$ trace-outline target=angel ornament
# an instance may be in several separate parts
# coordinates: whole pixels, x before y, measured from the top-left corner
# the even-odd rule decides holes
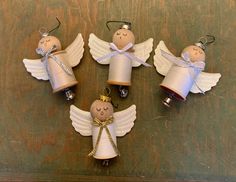
[[[105,42],[97,37],[92,33],[90,34],[89,41],[90,52],[93,58],[99,63],[105,65],[109,64],[109,74],[107,83],[111,85],[119,85],[119,90],[120,96],[123,98],[127,97],[128,93],[128,86],[131,86],[131,77],[132,67],[139,67],[141,64],[145,66],[149,67],[150,65],[146,63],[146,62],[149,57],[152,50],[153,44],[153,40],[154,39],[150,38],[142,43],[135,44],[135,38],[133,33],[131,30],[131,23],[122,21],[108,21],[106,24],[108,29],[110,30],[108,23],[113,22],[124,22],[121,26],[113,35],[112,43]]]
[[[54,93],[61,91],[64,91],[66,96],[67,100],[70,100],[74,98],[74,93],[69,89],[78,83],[74,75],[72,68],[78,65],[83,55],[84,50],[83,46],[84,46],[82,35],[79,33],[76,38],[71,45],[70,45],[64,50],[62,50],[60,40],[54,36],[48,35],[53,31],[59,28],[61,22],[57,19],[58,23],[57,27],[47,32],[44,28],[39,29],[42,37],[38,44],[38,48],[36,50],[37,54],[41,55],[43,57],[40,59],[24,59],[23,62],[25,66],[27,71],[34,77],[40,80],[49,80],[51,84]]]
[[[132,128],[134,126],[134,122],[136,118],[136,107],[137,106],[133,105],[126,109],[122,111],[114,113],[112,104],[111,103],[111,98],[107,95],[100,95],[100,100],[95,100],[92,104],[89,112],[81,110],[75,106],[71,104],[70,111],[70,119],[72,120],[72,124],[75,130],[84,136],[92,136],[93,146],[93,150],[87,156],[92,156],[97,159],[100,159],[108,163],[108,159],[114,158],[120,154],[117,147],[117,141],[116,137],[121,137],[128,133]]]
[[[174,56],[167,48],[163,41],[160,41],[155,51],[154,62],[157,72],[166,77],[159,86],[163,89],[168,93],[168,97],[163,100],[163,104],[169,107],[173,97],[177,100],[185,101],[189,91],[193,93],[200,93],[204,94],[207,91],[211,90],[212,87],[216,85],[222,75],[219,73],[210,73],[202,72],[205,67],[205,51],[207,46],[215,41],[215,37],[207,34],[207,36],[200,38],[199,42],[195,43],[195,45],[191,45],[183,49],[182,53],[180,58]]]

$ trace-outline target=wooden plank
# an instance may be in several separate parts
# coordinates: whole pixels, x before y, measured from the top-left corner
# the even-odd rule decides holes
[[[158,179],[164,181],[236,181],[236,140],[234,136],[236,131],[235,112],[236,99],[235,72],[236,63],[235,59],[236,5],[235,0],[202,0],[198,1],[190,0],[125,0],[121,1],[107,0],[91,1],[81,0],[61,0],[13,1],[1,0],[0,5],[0,33],[1,37],[0,50],[0,145],[0,180],[4,181],[19,180],[27,181],[36,180],[58,180],[57,174],[63,179],[79,180],[96,181],[102,180],[109,176],[110,181],[154,181]],[[97,64],[92,58],[87,45],[89,34],[93,32],[103,40],[111,41],[112,33],[117,29],[116,24],[109,33],[104,24],[108,20],[131,20],[137,44],[150,37],[154,37],[154,49],[160,40],[164,40],[169,48],[174,54],[178,55],[184,47],[196,41],[203,35],[210,33],[216,37],[216,43],[207,49],[207,72],[220,72],[222,77],[218,85],[209,92],[205,96],[190,94],[185,103],[177,103],[170,109],[165,108],[160,102],[165,96],[159,85],[164,77],[157,74],[154,68],[146,68],[142,66],[133,70],[129,97],[125,100],[119,98],[115,87],[112,87],[112,96],[113,102],[119,104],[119,111],[133,104],[137,105],[137,119],[131,133],[122,138],[118,138],[118,146],[122,156],[113,160],[108,168],[101,167],[102,162],[86,157],[92,146],[91,137],[83,137],[74,131],[69,118],[69,107],[72,103],[84,110],[88,110],[91,104],[98,96],[106,85],[108,67]],[[55,25],[55,16],[59,16],[62,26],[53,34],[60,39],[64,48],[73,41],[78,32],[82,33],[85,43],[85,53],[80,65],[73,70],[79,83],[74,89],[77,98],[71,102],[66,102],[62,94],[52,94],[50,83],[35,80],[26,71],[22,62],[23,58],[39,58],[34,51],[40,37],[38,31],[41,26],[50,27]],[[148,62],[153,64],[153,52]]]
[[[79,181],[94,182],[98,182],[102,181],[104,182],[108,181],[123,182],[134,182],[132,181],[141,182],[153,182],[157,181],[168,182],[202,182],[211,181],[218,182],[221,180],[186,180],[180,179],[182,180],[174,179],[154,178],[149,178],[142,176],[139,177],[135,176],[122,177],[118,176],[94,176],[74,175],[63,174],[37,173],[1,173],[0,180],[3,181]],[[227,178],[221,178],[224,180]],[[228,180],[231,181],[231,179]]]

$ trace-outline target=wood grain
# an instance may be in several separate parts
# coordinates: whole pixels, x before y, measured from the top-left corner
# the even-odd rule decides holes
[[[235,44],[236,40],[236,0],[230,0],[175,0],[97,0],[56,0],[20,0],[1,0],[0,5],[0,112],[0,181],[8,181],[122,181],[236,181],[236,124],[235,120],[236,116],[235,108],[236,104],[236,60]],[[93,32],[103,40],[111,41],[112,33],[118,26],[113,26],[110,32],[106,29],[105,24],[106,20],[127,20],[132,22],[132,28],[136,38],[136,44],[150,38],[154,38],[154,49],[160,40],[164,40],[169,48],[174,54],[178,55],[184,47],[197,41],[202,35],[211,34],[216,37],[216,42],[207,49],[207,63],[206,72],[220,72],[222,77],[218,85],[209,92],[205,96],[190,94],[185,103],[177,103],[170,109],[165,108],[161,102],[165,95],[159,86],[163,77],[157,74],[155,68],[146,68],[142,66],[133,70],[129,97],[124,100],[119,98],[115,87],[112,87],[112,96],[113,102],[119,104],[119,111],[133,104],[137,105],[137,119],[131,133],[122,138],[118,138],[118,146],[121,153],[121,157],[114,159],[108,167],[102,167],[101,162],[87,156],[92,146],[92,141],[90,137],[83,137],[74,131],[69,118],[69,107],[72,103],[84,110],[89,110],[90,105],[98,96],[106,85],[108,73],[108,67],[97,64],[92,58],[87,45],[89,34]],[[58,16],[63,25],[53,34],[60,39],[64,48],[74,40],[78,32],[82,33],[85,43],[85,53],[80,65],[75,68],[74,72],[79,83],[75,89],[76,99],[72,102],[66,102],[62,94],[52,94],[50,83],[36,80],[27,73],[22,62],[23,58],[38,58],[35,51],[40,36],[38,32],[40,27],[53,27],[56,23],[55,16]],[[153,64],[153,53],[147,63]]]

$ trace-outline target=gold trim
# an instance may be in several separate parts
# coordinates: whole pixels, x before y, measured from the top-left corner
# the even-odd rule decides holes
[[[166,89],[170,90],[176,93],[180,98],[176,98],[178,99],[182,100],[180,99],[184,100],[185,102],[186,98],[187,97],[185,97],[180,93],[176,90],[170,87],[168,87],[162,84],[160,84],[160,87],[165,90]],[[183,98],[181,98],[181,97],[182,97]]]
[[[111,102],[111,98],[107,96],[103,95],[100,95],[100,100],[104,102]]]
[[[100,159],[101,160],[106,159],[110,159],[114,158],[118,156],[118,154],[114,154],[116,155],[108,155],[101,157],[94,155],[92,156],[96,159]]]
[[[113,85],[127,86],[131,86],[131,83],[129,82],[118,82],[116,81],[108,80],[107,83]]]
[[[93,149],[88,155],[89,156],[94,156],[96,153],[101,137],[103,129],[105,129],[106,132],[109,140],[111,143],[114,150],[117,155],[120,155],[119,151],[115,143],[112,138],[112,136],[108,128],[107,129],[107,125],[111,124],[112,122],[113,124],[113,118],[112,116],[108,118],[104,121],[100,121],[99,119],[95,118],[94,117],[93,124],[95,126],[100,127],[98,135],[96,142],[96,143]]]
[[[79,83],[77,82],[79,81],[73,81],[72,83],[64,85],[56,89],[53,89],[53,93],[55,93],[65,89],[69,87],[71,87]]]

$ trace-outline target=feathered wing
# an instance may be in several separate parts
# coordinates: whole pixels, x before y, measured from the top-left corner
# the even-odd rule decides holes
[[[201,93],[203,91],[205,92],[211,90],[212,87],[216,85],[219,80],[221,76],[221,74],[219,73],[211,73],[201,72],[196,79],[195,82],[192,87],[190,91],[193,93]]]
[[[171,62],[163,56],[161,50],[162,50],[171,55],[174,56],[168,49],[165,44],[164,41],[161,40],[157,46],[156,50],[155,51],[154,60],[154,64],[156,68],[157,72],[164,76],[166,76],[166,75],[171,67],[173,63]]]
[[[136,107],[137,106],[133,105],[128,108],[122,111],[121,111],[114,113],[113,118],[114,116],[114,122],[116,126],[116,136],[121,137],[125,135],[125,134],[129,132],[134,125],[134,122],[136,118]]]
[[[89,37],[89,41],[88,45],[90,49],[90,52],[92,56],[98,63],[103,64],[109,64],[110,62],[110,58],[107,58],[102,60],[98,62],[97,59],[102,57],[110,53],[111,53],[111,51],[109,43],[100,39],[96,36],[94,35],[96,34],[91,33]]]
[[[65,49],[67,53],[68,59],[68,61],[71,67],[77,66],[80,62],[81,59],[83,55],[84,49],[84,42],[81,34],[79,33],[73,42]]]
[[[90,112],[85,111],[81,110],[75,106],[73,105],[71,105],[70,108],[70,118],[72,121],[72,125],[76,131],[80,133],[81,135],[86,136],[91,136],[92,134],[92,118]]]
[[[40,80],[49,80],[49,78],[46,68],[45,64],[40,60],[42,59],[24,59],[23,62],[25,66],[27,71],[34,77]]]
[[[149,57],[151,52],[152,52],[153,46],[153,38],[150,38],[145,41],[141,43],[137,44],[134,45],[134,55],[140,59],[146,62]],[[135,67],[137,67],[141,65],[142,64],[134,60],[132,62],[132,66]]]

